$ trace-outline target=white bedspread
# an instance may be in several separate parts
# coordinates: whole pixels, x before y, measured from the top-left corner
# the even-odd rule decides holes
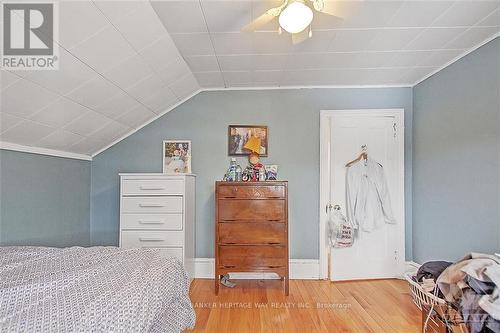
[[[35,247],[0,247],[0,332],[177,332],[194,327],[195,315],[188,295],[189,281],[182,264],[175,259],[163,257],[157,250],[139,249],[122,249],[111,247],[97,247],[87,248],[75,247],[62,249]]]

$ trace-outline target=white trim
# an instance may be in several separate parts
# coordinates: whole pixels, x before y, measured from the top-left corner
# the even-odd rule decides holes
[[[365,89],[388,88],[410,88],[413,86],[410,84],[401,84],[397,85],[301,85],[279,86],[252,86],[230,87],[220,87],[200,88],[201,92],[210,91],[235,91],[268,90],[285,90],[308,89]]]
[[[29,153],[66,158],[84,160],[91,161],[92,157],[88,155],[73,153],[64,151],[56,150],[45,148],[28,146],[2,141],[0,141],[0,149],[14,151]]]
[[[290,259],[290,279],[319,279],[319,261],[316,259]],[[194,258],[194,278],[203,278],[214,279],[214,258]],[[231,273],[230,276],[233,279],[278,279],[279,277],[273,273]]]
[[[94,157],[104,151],[133,134],[144,127],[161,117],[172,110],[203,91],[202,89],[199,89],[194,92],[178,102],[170,106],[162,112],[157,114],[157,115],[149,120],[143,124],[128,132],[122,136],[111,143],[107,145],[91,155],[93,157]]]
[[[471,53],[500,36],[500,32],[497,33],[489,37],[480,43],[462,53],[434,71],[426,75],[422,78],[416,81],[412,86],[413,87],[424,81],[434,75],[466,56]]]
[[[401,156],[402,163],[399,182],[400,186],[398,190],[402,197],[400,210],[402,214],[397,217],[401,224],[403,236],[398,245],[399,253],[398,255],[401,275],[404,270],[405,246],[405,230],[406,226],[405,215],[405,196],[404,183],[405,179],[404,160],[404,109],[399,108],[393,109],[364,109],[320,110],[320,190],[319,213],[320,218],[319,225],[319,245],[320,249],[319,258],[319,277],[322,279],[328,278],[329,271],[328,266],[328,249],[326,231],[326,225],[328,216],[325,212],[325,207],[330,201],[330,192],[329,188],[330,180],[330,125],[329,118],[334,115],[379,116],[383,117],[386,116],[394,117],[398,127],[399,139],[398,146],[398,152]]]

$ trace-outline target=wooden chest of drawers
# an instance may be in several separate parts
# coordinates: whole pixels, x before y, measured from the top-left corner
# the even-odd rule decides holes
[[[288,207],[287,182],[281,181],[274,181],[270,182],[216,182],[215,264],[215,292],[218,293],[220,276],[232,272],[273,272],[278,274],[284,281],[285,294],[288,295],[289,289],[288,231]]]

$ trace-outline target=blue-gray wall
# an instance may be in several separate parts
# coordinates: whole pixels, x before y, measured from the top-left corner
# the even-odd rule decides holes
[[[456,260],[469,251],[500,252],[500,69],[500,40],[497,38],[421,83],[414,88],[413,149],[413,255],[415,261],[422,262],[432,259]]]
[[[63,247],[77,245],[86,246],[90,245],[90,200],[91,166],[89,161],[69,159],[3,150],[0,150],[0,245],[37,245]]]
[[[116,245],[118,240],[119,210],[119,172],[162,172],[162,139],[187,139],[192,141],[193,152],[192,167],[197,176],[196,257],[213,257],[214,217],[214,181],[221,179],[229,163],[227,152],[227,125],[232,124],[260,124],[269,126],[269,157],[263,159],[263,163],[279,164],[279,178],[289,180],[289,190],[291,258],[319,258],[318,228],[319,211],[319,112],[323,109],[390,108],[404,108],[406,112],[406,174],[407,232],[406,236],[407,257],[411,259],[411,164],[412,88],[392,88],[388,89],[315,89],[203,92],[114,146],[95,157],[92,163],[92,201],[91,240],[93,245]]]

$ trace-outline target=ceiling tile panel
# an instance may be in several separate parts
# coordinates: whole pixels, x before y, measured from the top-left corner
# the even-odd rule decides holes
[[[147,97],[142,100],[143,104],[145,105],[155,113],[159,113],[165,110],[169,105],[173,104],[179,100],[169,87],[162,87],[161,89],[155,91]]]
[[[267,33],[242,33],[239,32],[235,33],[218,33],[212,34],[213,45],[215,49],[216,55],[235,54],[249,54],[253,53],[253,38],[255,34],[255,38],[262,34],[267,34]],[[270,34],[269,38],[271,38],[276,34]],[[270,39],[266,39],[268,43]]]
[[[139,81],[153,74],[153,72],[141,56],[137,55],[133,55],[133,56],[116,65],[116,66],[105,72],[104,71],[104,76],[111,81],[117,85],[121,87],[127,87],[131,86],[135,84]]]
[[[463,33],[453,40],[446,44],[446,48],[455,49],[468,49],[474,47],[477,43],[477,41],[485,40],[500,32],[500,27],[472,27]]]
[[[94,110],[110,118],[114,119],[118,118],[133,108],[137,107],[141,104],[125,93],[121,91],[120,92],[96,107]]]
[[[121,123],[128,127],[135,128],[143,124],[150,119],[154,118],[157,115],[145,107],[140,105],[130,110],[115,120]]]
[[[158,75],[163,82],[167,85],[172,83],[188,73],[191,74],[190,70],[183,58],[179,57],[174,61],[170,63],[164,68],[158,72]]]
[[[148,0],[136,0],[132,1],[128,0],[94,0],[95,5],[101,10],[105,16],[113,22],[115,22],[124,17],[128,15],[142,7],[148,4]]]
[[[158,16],[170,34],[179,33],[186,33],[207,32],[206,25],[200,5],[198,1],[151,1],[151,3]]]
[[[62,97],[47,106],[34,114],[29,118],[32,120],[55,128],[59,128],[73,121],[89,111],[89,109],[66,98]]]
[[[486,1],[480,0],[475,0],[473,1],[457,1],[441,16],[433,22],[432,26],[437,27],[443,27],[468,26],[476,24],[495,11],[500,5],[500,1],[490,0]]]
[[[387,26],[390,27],[425,27],[431,24],[436,18],[442,14],[452,5],[454,1],[446,1],[442,0],[438,1],[415,1],[405,0],[395,15],[391,19]]]
[[[49,134],[55,130],[51,127],[49,127],[41,124],[26,120],[25,120],[5,131],[0,134],[0,141],[12,142],[17,144],[26,145],[31,145],[37,142],[41,139]]]
[[[104,101],[112,96],[116,95],[121,90],[110,82],[101,76],[97,75],[94,78],[66,95],[69,98],[76,102],[93,109],[100,105]]]
[[[171,84],[170,88],[178,99],[181,100],[189,96],[198,90],[199,88],[198,82],[192,73],[188,73]]]
[[[423,50],[444,49],[446,44],[451,40],[457,37],[467,29],[463,28],[428,28],[423,31],[412,41],[404,48],[407,50]]]
[[[58,150],[65,150],[83,139],[85,137],[60,129],[50,134],[37,142],[37,145],[46,148]]]
[[[5,112],[0,112],[0,133],[4,132],[5,131],[22,122],[23,120],[24,119],[9,114]]]
[[[107,142],[99,140],[95,137],[87,137],[85,138],[69,148],[70,151],[81,154],[90,154],[94,153],[98,151],[102,148],[111,143],[112,142]]]
[[[147,97],[149,97],[152,93],[161,89],[165,87],[165,85],[161,79],[159,78],[157,74],[153,74],[129,87],[125,89],[129,94],[140,101],[143,101]]]
[[[59,42],[66,48],[71,48],[85,40],[104,28],[110,25],[102,13],[91,0],[81,0],[79,1],[59,1]]]
[[[253,55],[240,55],[222,56],[218,56],[219,62],[223,71],[239,71],[262,70],[276,70],[283,69],[286,64],[288,58],[288,54],[275,54],[263,55],[255,54]]]
[[[421,67],[419,68],[415,68],[407,69],[403,75],[401,77],[401,81],[409,84],[413,84],[424,77],[425,76],[431,73],[437,69],[438,68],[425,67]]]
[[[355,65],[354,60],[356,59],[356,55],[351,53],[313,53],[309,54],[293,54],[289,55],[285,68],[285,69],[289,70],[304,69],[324,69],[353,67]]]
[[[216,72],[195,72],[194,75],[198,82],[201,87],[212,87],[221,88],[225,86],[223,76],[222,78],[222,73],[218,71],[214,71]]]
[[[186,57],[186,61],[190,69],[194,72],[213,71],[218,71],[219,69],[219,65],[216,57],[214,56],[188,56],[190,57]]]
[[[115,64],[124,60],[135,54],[135,52],[132,48],[117,30],[111,26],[108,27],[71,49],[71,53],[73,54],[90,66],[100,72],[104,72],[112,68]]]
[[[385,27],[403,3],[403,1],[360,1],[357,5],[354,11],[347,17],[346,17],[342,26],[344,28],[374,28]]]
[[[428,57],[423,57],[418,63],[419,66],[436,67],[442,66],[461,54],[464,53],[464,50],[435,50],[437,51],[432,51]]]
[[[279,70],[276,70],[272,71],[253,71],[251,76],[252,78],[252,82],[257,86],[261,83],[267,83],[280,82],[283,76],[283,71]]]
[[[485,18],[476,24],[476,26],[500,26],[500,9],[497,9]]]
[[[214,48],[212,42],[208,33],[194,33],[192,34],[173,34],[171,35],[174,42],[179,51],[183,56],[200,55],[214,55]]]
[[[253,83],[252,79],[252,75],[250,71],[234,71],[230,72],[222,72],[225,81],[228,85],[241,84],[251,84]]]
[[[111,121],[110,119],[96,112],[88,111],[87,113],[76,119],[64,127],[65,130],[84,136],[87,136],[99,129]]]
[[[59,49],[59,70],[30,71],[32,72],[27,78],[49,89],[63,95],[71,91],[81,85],[85,82],[93,78],[95,72],[85,64],[63,49]]]
[[[138,52],[144,58],[145,62],[156,72],[164,68],[177,59],[180,55],[175,45],[170,36],[165,36]]]
[[[136,50],[141,50],[155,41],[166,36],[166,32],[165,28],[150,5],[145,1],[139,8],[130,14],[120,19],[113,22],[115,26]]]
[[[380,30],[371,41],[366,48],[366,50],[371,51],[382,51],[401,50],[407,45],[409,41],[413,40],[417,35],[424,30],[421,28],[412,28],[410,29],[388,29]]]
[[[10,72],[5,70],[0,70],[0,90],[2,90],[6,88],[15,82],[21,79],[21,78],[13,73]]]
[[[371,40],[376,36],[377,30],[342,30],[336,32],[331,41],[328,50],[332,52],[347,52],[364,51],[367,47]]]
[[[357,68],[370,68],[385,67],[389,67],[393,63],[393,59],[398,54],[394,52],[364,52],[360,53],[356,53],[352,54],[346,53],[346,55],[352,57],[352,66],[350,67]]]
[[[59,96],[42,87],[25,79],[22,79],[9,86],[4,90],[2,90],[1,109],[4,112],[23,117],[27,117],[46,106],[57,99]]]
[[[130,130],[130,128],[116,121],[111,121],[104,126],[92,133],[92,138],[99,141],[106,142],[111,142],[123,135]]]
[[[249,23],[252,19],[252,2],[243,0],[235,1],[224,1],[202,0],[201,3],[209,32],[239,32],[243,26]]]

